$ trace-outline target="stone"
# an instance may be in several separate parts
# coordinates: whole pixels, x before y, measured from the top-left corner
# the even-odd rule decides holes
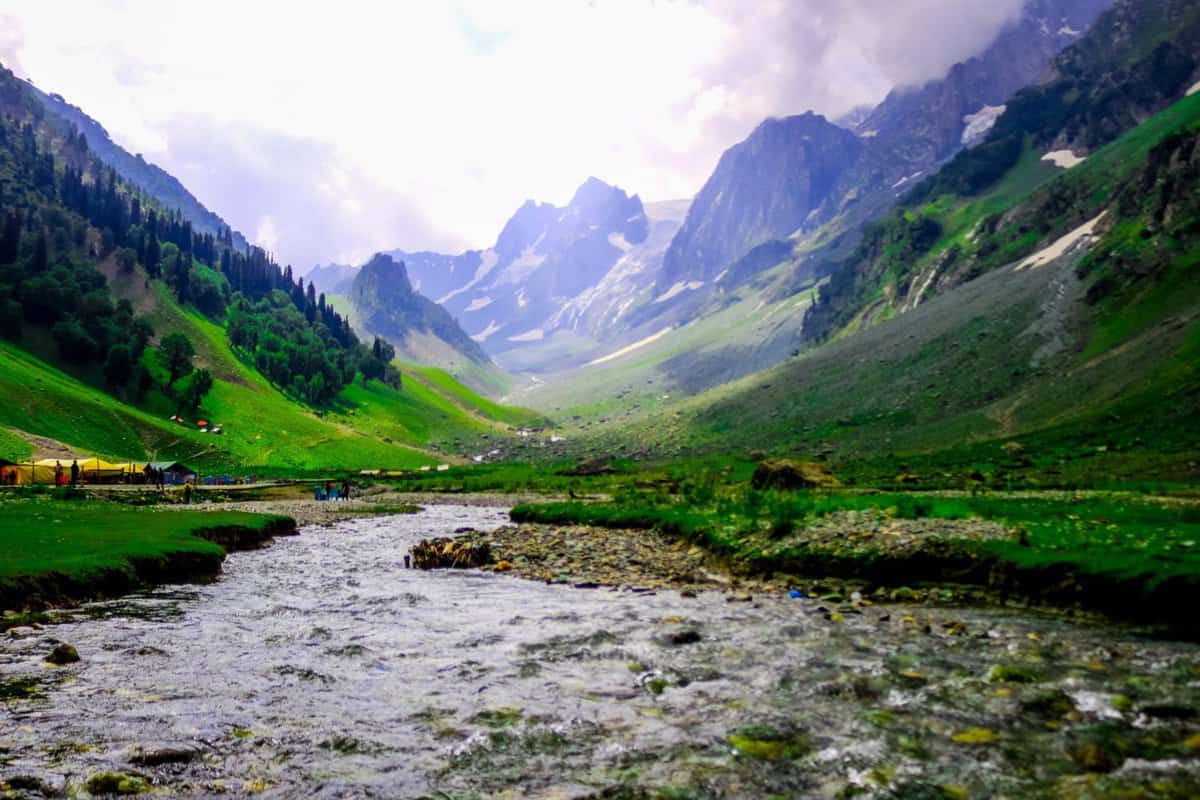
[[[150,792],[151,788],[145,779],[138,776],[115,772],[102,772],[91,776],[85,784],[87,791],[92,794],[112,794],[129,795]]]
[[[824,464],[786,459],[761,461],[753,473],[751,481],[752,487],[759,490],[768,489],[782,489],[787,490],[829,488],[840,486],[839,482]]]
[[[79,655],[75,647],[66,643],[57,644],[47,657],[47,663],[59,666],[78,662],[81,660]]]
[[[692,644],[702,641],[702,635],[697,631],[693,629],[689,629],[672,633],[667,639],[670,644],[678,646]]]
[[[474,542],[467,540],[457,540],[445,538],[423,540],[412,547],[410,551],[413,565],[422,570],[449,568],[477,568],[488,564],[491,560],[490,546],[485,542]]]
[[[144,767],[160,766],[165,764],[186,763],[191,761],[199,756],[199,751],[193,748],[185,747],[163,747],[151,749],[142,749],[129,758],[131,764]]]

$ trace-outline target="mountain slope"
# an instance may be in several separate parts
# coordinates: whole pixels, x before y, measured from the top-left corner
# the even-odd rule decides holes
[[[952,68],[945,77],[918,87],[899,87],[852,128],[857,135],[850,141],[838,137],[840,129],[813,114],[789,118],[786,125],[765,123],[741,143],[726,151],[667,253],[659,289],[684,281],[707,281],[764,241],[811,233],[833,222],[838,230],[851,230],[889,207],[906,184],[929,172],[983,132],[1011,95],[1040,76],[1054,55],[1080,35],[1111,0],[1028,0],[1017,22],[1004,29],[983,53]]]
[[[664,292],[683,281],[708,281],[752,248],[772,239],[786,238],[810,221],[810,214],[825,202],[843,174],[859,158],[864,144],[857,136],[810,112],[804,115],[764,121],[745,140],[726,151],[691,206],[683,228],[678,232],[666,253],[657,289]]]
[[[369,262],[356,271],[349,295],[359,324],[363,330],[387,339],[397,348],[399,357],[420,363],[445,363],[464,357],[480,364],[488,364],[488,359],[478,344],[467,335],[445,309],[415,291],[410,282],[403,262],[398,263],[387,254],[376,254]]]
[[[926,297],[1047,245],[1100,213],[1133,162],[1109,155],[1071,167],[1067,176],[1038,189],[1062,170],[1050,163],[1076,164],[1096,148],[1187,94],[1200,72],[1200,64],[1193,55],[1200,46],[1200,8],[1183,0],[1120,0],[1084,37],[1055,60],[1052,81],[1020,91],[981,144],[958,155],[939,172],[915,188],[891,217],[872,228],[843,268],[836,270],[805,319],[805,337],[815,342],[913,307]],[[1013,209],[1035,191],[1034,199],[1019,210]]]
[[[425,465],[444,460],[443,451],[466,457],[507,432],[515,419],[536,420],[532,414],[475,404],[468,390],[421,376],[405,381],[354,338],[344,320],[259,250],[236,252],[218,237],[198,233],[97,159],[77,130],[63,128],[10,72],[0,69],[0,369],[0,446],[22,457],[42,448],[77,448],[79,452],[113,459],[178,458],[209,471],[291,473]],[[214,424],[222,430],[218,436],[201,430]]]
[[[1051,485],[1118,480],[1193,480],[1200,475],[1195,456],[1200,443],[1200,208],[1195,188],[1200,177],[1200,93],[1168,107],[1068,171],[1026,156],[988,194],[953,209],[967,219],[978,218],[979,204],[1004,204],[997,227],[970,225],[971,239],[995,265],[959,280],[895,316],[879,315],[879,324],[858,328],[774,368],[690,398],[622,419],[622,425],[572,431],[577,450],[663,456],[746,448],[824,457],[866,479],[960,485],[974,474],[1001,484],[1015,468]],[[902,269],[910,256],[888,241],[893,264]]]
[[[864,223],[885,212],[914,182],[965,145],[982,137],[1011,93],[1043,74],[1053,55],[1078,38],[1109,0],[1030,0],[1021,16],[979,55],[951,69],[945,78],[893,91],[880,105],[840,121],[854,136],[812,115],[767,123],[728,153],[693,205],[654,277],[654,288],[621,298],[621,315],[601,328],[560,331],[503,356],[509,368],[572,370],[564,379],[581,390],[575,395],[548,382],[527,387],[522,400],[550,409],[589,407],[583,400],[608,387],[644,408],[655,402],[646,382],[653,379],[658,389],[698,391],[778,363],[804,344],[801,332],[813,285],[854,252]],[[811,175],[832,175],[834,182],[812,181]],[[633,358],[644,368],[629,372]],[[619,354],[636,347],[636,356]]]
[[[173,176],[155,165],[145,161],[140,154],[132,155],[114,142],[101,124],[90,117],[79,108],[67,102],[61,95],[44,92],[27,83],[27,88],[41,103],[52,121],[65,131],[73,127],[86,137],[88,148],[103,162],[114,169],[126,181],[140,188],[159,202],[168,210],[177,210],[200,232],[220,237],[231,227],[219,216],[207,208]],[[243,251],[248,245],[241,233],[231,231],[231,243]]]
[[[493,355],[522,344],[544,338],[549,321],[566,301],[598,283],[628,250],[648,238],[648,222],[640,199],[590,177],[563,208],[527,201],[502,229],[494,246],[476,257],[470,254],[459,269],[460,283],[438,299],[459,319],[465,329]],[[417,261],[413,269],[414,280],[426,285],[437,279]]]

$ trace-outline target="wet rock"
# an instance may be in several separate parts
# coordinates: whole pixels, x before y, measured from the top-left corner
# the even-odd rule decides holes
[[[516,724],[523,717],[523,713],[520,709],[511,707],[502,707],[483,711],[470,718],[470,722],[491,728],[498,729],[510,727]]]
[[[480,567],[490,563],[492,559],[489,545],[486,541],[458,540],[443,537],[423,540],[410,549],[413,565],[422,570],[449,568],[467,569]]]
[[[689,629],[675,632],[666,637],[666,643],[673,646],[680,646],[698,643],[702,640],[702,636],[699,631],[692,629]]]
[[[56,645],[47,657],[47,662],[54,665],[65,665],[78,662],[81,660],[79,655],[75,647],[66,643],[61,643]]]
[[[1110,752],[1098,742],[1085,742],[1071,749],[1069,755],[1072,762],[1085,771],[1103,773],[1111,772],[1121,764],[1120,756]]]
[[[320,748],[342,755],[375,754],[387,749],[380,745],[350,736],[336,735],[319,743]]]
[[[1137,711],[1151,718],[1162,720],[1191,720],[1197,718],[1197,710],[1193,707],[1174,704],[1152,704],[1141,706]]]
[[[130,757],[129,762],[135,765],[145,767],[153,767],[168,764],[188,763],[200,755],[200,751],[192,747],[162,747],[158,748],[140,750]]]
[[[102,772],[91,776],[84,785],[90,794],[107,794],[130,795],[151,792],[151,786],[145,779],[140,776],[116,772]]]
[[[757,724],[742,727],[732,732],[727,738],[728,742],[738,754],[752,758],[769,761],[789,760],[802,757],[810,752],[812,748],[807,736],[802,732],[780,730],[770,725]]]
[[[1040,672],[1028,666],[1011,664],[999,664],[992,667],[989,672],[987,678],[989,682],[1017,683],[1028,684],[1041,682],[1043,678]]]
[[[1036,696],[1022,703],[1022,711],[1026,714],[1046,719],[1060,719],[1077,710],[1074,700],[1065,692],[1061,690],[1054,690]]]
[[[51,797],[60,794],[55,788],[37,776],[27,775],[15,775],[0,779],[0,790],[22,793],[27,792],[39,796]],[[18,793],[17,797],[27,796]]]
[[[990,729],[981,727],[972,727],[958,733],[953,734],[951,738],[955,743],[966,745],[986,745],[995,742],[998,738],[996,732]]]

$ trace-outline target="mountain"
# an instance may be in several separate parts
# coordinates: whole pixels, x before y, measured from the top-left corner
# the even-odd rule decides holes
[[[454,255],[392,251],[390,255],[404,259],[415,288],[435,299],[458,318],[462,327],[492,355],[541,340],[562,323],[561,310],[572,302],[577,311],[589,305],[580,296],[595,289],[614,267],[651,238],[651,224],[640,198],[593,177],[581,184],[565,207],[528,200],[509,219],[491,248]],[[655,240],[661,245],[662,230]]]
[[[414,290],[403,262],[397,262],[388,254],[379,253],[357,270],[348,294],[358,326],[365,332],[383,337],[393,344],[402,358],[424,364],[452,364],[465,358],[481,364],[488,364],[488,358],[476,342],[469,337],[445,309]]]
[[[1081,180],[1093,170],[1081,166],[1092,152],[1193,91],[1200,74],[1200,7],[1184,0],[1121,0],[1097,21],[1085,36],[1055,59],[1047,82],[1019,91],[979,145],[959,154],[938,173],[916,186],[892,215],[872,228],[842,268],[835,270],[806,317],[804,336],[812,342],[831,338],[848,326],[860,326],[913,308],[923,300],[1053,242],[1103,211],[1123,165],[1117,164],[1099,186]],[[1073,176],[1028,194],[1068,165]]]
[[[104,127],[77,107],[69,103],[60,94],[44,92],[28,83],[29,90],[44,108],[50,122],[63,133],[74,128],[85,136],[89,150],[125,180],[153,197],[167,210],[176,210],[199,232],[219,236],[230,230],[232,244],[238,249],[245,250],[248,244],[242,234],[231,230],[229,225],[218,215],[208,209],[176,178],[159,167],[144,160],[141,154],[133,155],[112,141]]]
[[[1020,16],[979,55],[951,68],[945,77],[918,87],[898,87],[869,114],[858,110],[840,122],[851,127],[854,135],[813,114],[763,122],[748,138],[725,152],[694,203],[686,222],[667,252],[659,282],[660,291],[678,283],[709,281],[755,247],[767,241],[812,233],[832,222],[845,231],[885,211],[906,187],[984,133],[1012,94],[1040,77],[1055,54],[1080,36],[1111,0],[1028,0]]]
[[[324,266],[320,265],[314,267],[304,276],[307,281],[315,285],[319,291],[327,295],[336,296],[346,295],[350,292],[357,270],[354,266],[332,263]]]
[[[686,281],[707,282],[754,247],[769,240],[788,237],[809,221],[810,214],[825,202],[845,171],[859,158],[864,144],[858,136],[810,112],[799,116],[764,121],[744,141],[727,150],[691,206],[685,224],[672,241],[666,253],[657,288],[663,293]]]
[[[878,251],[895,256],[879,274],[888,275],[860,295],[870,299],[874,323],[837,328],[829,339],[768,370],[678,401],[604,410],[611,423],[564,431],[575,454],[665,458],[748,449],[828,460],[835,472],[856,474],[867,483],[956,486],[983,480],[1001,487],[1012,469],[1053,487],[1118,480],[1194,481],[1200,474],[1195,455],[1200,446],[1200,233],[1200,88],[1197,73],[1184,96],[1066,170],[1028,153],[976,196],[938,195],[928,208],[942,209],[940,234],[902,239],[897,232],[882,239]],[[1191,40],[1192,21],[1183,4],[1164,3],[1161,17],[1140,0],[1121,0],[1105,27],[1058,63],[1106,65],[1093,84],[1076,71],[1070,97],[1121,97],[1141,105],[1152,96],[1137,76],[1164,75],[1141,64]],[[930,279],[921,270],[940,261],[955,247],[971,248],[975,266],[938,292],[929,291]],[[1048,136],[1060,124],[1084,140],[1095,135],[1056,115],[1045,130]],[[1109,116],[1096,117],[1094,100],[1077,107],[1107,131]],[[962,169],[946,166],[932,181],[954,184]],[[1125,42],[1098,58],[1094,47],[1108,47],[1114,41]],[[849,309],[845,317],[860,321],[865,309]],[[917,241],[941,243],[923,252]],[[916,217],[915,207],[896,215]],[[1055,91],[1053,83],[1031,91]]]
[[[538,416],[487,402],[439,371],[408,367],[402,377],[385,347],[368,347],[356,338],[346,319],[259,248],[238,249],[224,236],[203,233],[99,159],[79,130],[48,114],[27,83],[0,66],[0,456],[11,460],[74,453],[114,460],[179,459],[210,474],[328,474],[332,471],[426,466],[496,448],[498,440],[514,426],[537,422]],[[208,432],[209,421],[221,429],[219,435]]]

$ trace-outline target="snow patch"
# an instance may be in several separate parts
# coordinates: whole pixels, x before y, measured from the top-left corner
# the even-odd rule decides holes
[[[492,298],[487,296],[474,298],[469,305],[465,308],[464,312],[471,312],[480,310],[485,308],[493,302]]]
[[[1063,169],[1069,169],[1085,161],[1087,157],[1079,157],[1070,150],[1059,150],[1050,152],[1044,155],[1041,160],[1050,162]]]
[[[609,354],[591,361],[587,363],[587,366],[597,365],[614,360],[649,344],[657,340],[673,330],[673,326],[669,326],[645,338]]]
[[[1015,268],[1015,272],[1030,268],[1037,268],[1049,263],[1063,256],[1079,245],[1087,246],[1094,237],[1095,228],[1108,212],[1104,211],[1096,217],[1065,235],[1047,247],[1027,259]]]
[[[665,302],[673,298],[686,291],[697,289],[704,285],[704,281],[689,281],[691,282],[679,281],[662,294],[655,298],[654,303],[660,303]]]
[[[1187,92],[1187,96],[1191,96],[1195,94],[1200,91],[1200,80],[1189,88]]]
[[[1006,109],[1005,105],[992,106],[984,105],[976,113],[965,115],[962,119],[965,126],[961,139],[962,145],[968,145],[981,139],[993,126]]]
[[[493,319],[484,330],[479,333],[472,336],[471,338],[478,342],[484,342],[500,329],[500,326]]]
[[[543,339],[545,335],[544,331],[540,327],[512,337],[508,337],[508,341],[515,342],[526,342],[539,341]]]
[[[1060,35],[1078,37],[1082,32],[1071,28],[1069,24],[1065,24],[1056,32]]]
[[[516,300],[519,308],[525,308],[528,304],[528,300],[527,300],[524,286],[518,292]]]
[[[495,250],[490,248],[481,254],[481,262],[472,279],[461,287],[448,293],[441,298],[437,300],[437,304],[445,304],[447,301],[460,294],[467,291],[477,284],[495,267],[498,262],[498,255]]]
[[[613,246],[619,249],[623,252],[627,252],[632,249],[633,245],[626,240],[622,233],[618,232],[611,232],[608,236],[608,242]]]
[[[930,272],[913,297],[911,302],[910,309],[914,309],[918,306],[929,287],[932,283],[937,274],[938,270],[934,267]]]
[[[867,130],[859,133],[860,138],[873,138],[878,136],[878,130]]]
[[[922,175],[924,171],[919,171],[911,175],[903,178],[898,181],[891,187],[893,190],[898,188]]]
[[[713,283],[719,283],[727,274],[729,270],[725,269],[714,278]]]

